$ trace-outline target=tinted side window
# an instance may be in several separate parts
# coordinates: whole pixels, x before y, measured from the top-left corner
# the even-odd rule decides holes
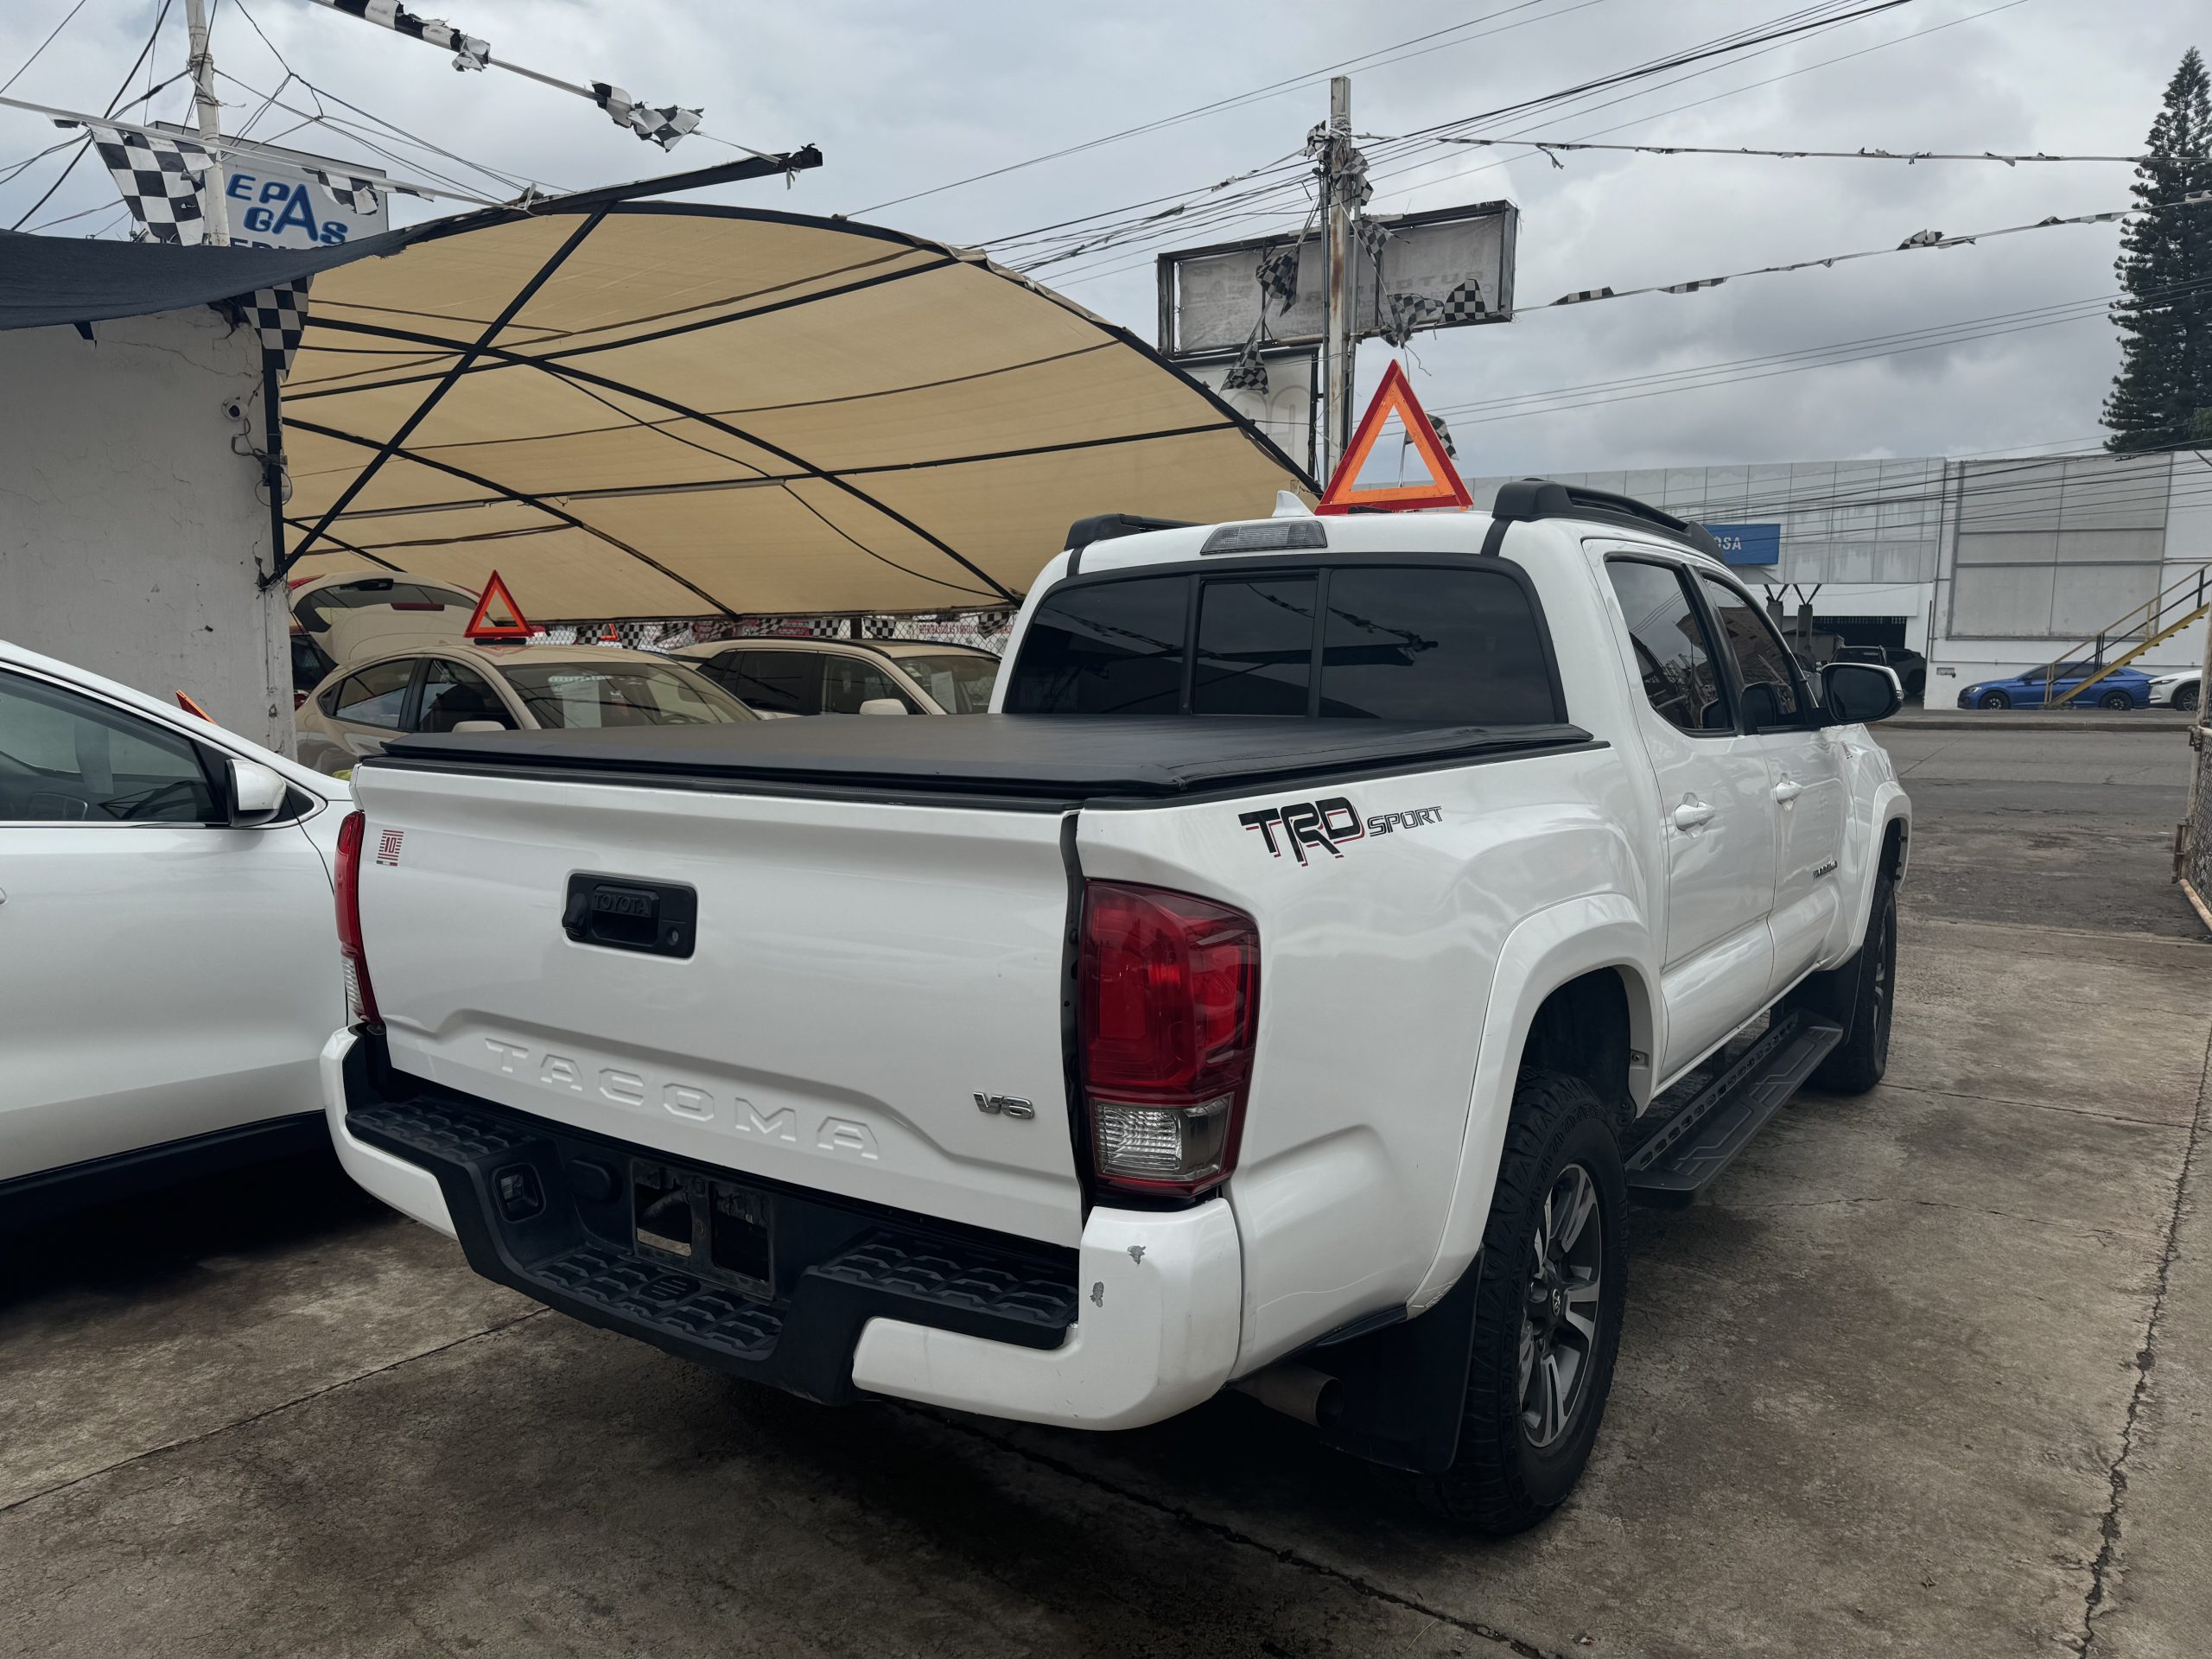
[[[918,712],[915,702],[897,686],[887,671],[869,660],[841,653],[829,653],[824,656],[822,709],[824,713],[858,714],[864,701],[887,699],[897,701],[910,713]]]
[[[181,734],[88,698],[27,678],[0,672],[0,821],[208,823],[217,817],[217,802],[197,747]]]
[[[492,686],[468,666],[435,658],[427,663],[421,699],[421,712],[415,728],[424,733],[449,733],[461,721],[494,721],[502,729],[514,729],[517,724]]]
[[[1733,727],[1720,691],[1707,632],[1674,567],[1630,560],[1611,560],[1607,564],[1608,574],[1630,632],[1637,670],[1651,707],[1671,723],[1687,731],[1731,731]]]
[[[809,715],[820,712],[819,685],[822,659],[817,653],[802,651],[765,652],[754,651],[728,654],[717,659],[711,675],[741,701],[759,710]]]
[[[1348,567],[1333,571],[1328,590],[1320,712],[1325,716],[1499,724],[1547,723],[1561,719],[1542,646],[1543,636],[1525,591],[1508,575],[1478,570]]]
[[[1202,588],[1192,698],[1193,714],[1304,715],[1307,710],[1318,582],[1313,578],[1266,578],[1207,582]]]
[[[1179,710],[1189,582],[1178,575],[1077,587],[1046,596],[1031,620],[1003,706],[1010,713],[1087,714],[1173,714]]]
[[[1763,614],[1740,592],[1708,576],[1701,578],[1708,601],[1717,614],[1725,640],[1737,665],[1744,690],[1746,709],[1753,727],[1777,720],[1791,723],[1801,721],[1804,710],[1794,664],[1783,644]]]
[[[397,729],[415,659],[402,659],[372,665],[343,682],[328,700],[328,713],[346,722],[387,729]]]

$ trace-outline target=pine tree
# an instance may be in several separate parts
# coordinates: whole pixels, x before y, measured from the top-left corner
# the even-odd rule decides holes
[[[2126,222],[2116,269],[2125,295],[2110,313],[2121,332],[2122,365],[2103,410],[2103,423],[2112,432],[2106,447],[2115,452],[2177,447],[2212,424],[2212,200],[2176,206],[2191,194],[2212,192],[2212,89],[2202,56],[2192,47],[2169,84],[2132,191],[2139,207],[2158,209]]]

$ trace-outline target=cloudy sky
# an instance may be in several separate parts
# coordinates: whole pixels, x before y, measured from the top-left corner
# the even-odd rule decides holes
[[[1522,207],[1516,321],[1416,337],[1407,365],[1428,407],[1450,410],[1468,473],[2088,448],[2118,350],[2095,302],[2111,295],[2118,226],[2073,227],[1736,283],[1714,291],[1540,309],[1566,290],[1669,283],[1895,244],[1924,229],[1958,234],[2129,205],[2127,167],[1567,155],[1563,166],[1517,147],[1423,149],[1378,165],[1377,212],[1508,198]],[[1150,212],[1293,153],[1326,110],[1325,73],[1351,60],[1356,129],[1390,136],[1515,105],[1725,37],[1859,7],[1869,0],[1426,0],[1382,9],[1223,0],[1206,5],[817,0],[800,9],[691,0],[454,0],[434,8],[513,60],[572,79],[608,79],[652,101],[703,105],[708,132],[768,150],[817,143],[828,165],[798,180],[715,192],[731,200],[857,216],[957,243],[991,242],[1080,216]],[[1879,14],[1474,129],[1503,136],[1765,148],[2134,154],[2183,50],[2212,44],[2202,0],[1910,0]],[[664,159],[581,101],[499,73],[460,77],[431,49],[296,0],[211,0],[228,129],[244,125],[289,70],[319,90],[499,174],[578,188],[728,158],[703,136]],[[160,0],[88,0],[9,94],[67,107],[104,109],[153,29]],[[1144,236],[1038,271],[1079,302],[1152,336],[1154,238]],[[1189,241],[1256,235],[1297,224],[1306,208],[1288,167],[1191,202]],[[23,226],[59,234],[116,233],[113,189],[88,161]],[[10,0],[0,9],[0,80],[20,67],[76,0]],[[62,136],[35,115],[0,109],[0,172]],[[474,167],[395,144],[390,171],[428,181],[429,166],[489,195],[507,192]],[[16,222],[54,181],[60,155],[0,185],[0,226]],[[155,81],[181,71],[187,50],[177,0],[151,53]],[[1225,106],[1033,166],[1013,165],[1226,100]],[[285,142],[375,160],[353,137],[308,127]],[[277,139],[298,118],[272,108],[250,130]],[[185,115],[181,81],[149,105],[164,120]],[[1361,352],[1363,387],[1391,355],[1377,342]],[[1223,209],[1222,197],[1276,181],[1280,191]],[[295,79],[280,101],[311,111],[315,98]]]

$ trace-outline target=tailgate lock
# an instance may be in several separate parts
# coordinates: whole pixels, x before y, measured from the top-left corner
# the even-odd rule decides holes
[[[627,878],[578,873],[569,878],[563,918],[563,931],[571,942],[683,958],[693,955],[697,902],[696,890],[689,886],[648,882]]]

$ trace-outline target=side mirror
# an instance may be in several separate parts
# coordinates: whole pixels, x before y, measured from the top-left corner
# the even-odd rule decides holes
[[[457,721],[450,728],[451,734],[465,734],[501,732],[509,729],[505,724],[498,721],[483,719]]]
[[[1904,700],[1902,684],[1895,671],[1886,666],[1858,663],[1830,663],[1821,671],[1827,725],[1871,723],[1888,718],[1900,709]]]
[[[229,817],[230,827],[243,828],[260,826],[275,817],[283,804],[288,787],[284,779],[268,766],[247,759],[233,757],[228,760],[231,798]]]
[[[908,712],[904,703],[899,698],[870,698],[861,702],[857,712],[862,715],[906,715]]]

